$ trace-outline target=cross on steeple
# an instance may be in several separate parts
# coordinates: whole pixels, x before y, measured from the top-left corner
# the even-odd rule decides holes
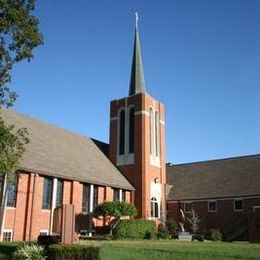
[[[139,20],[138,14],[139,13],[135,12],[135,27],[137,30],[138,26],[138,18]]]

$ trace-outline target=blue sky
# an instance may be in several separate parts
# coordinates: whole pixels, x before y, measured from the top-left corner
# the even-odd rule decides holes
[[[37,1],[36,14],[40,21],[45,44],[36,50],[34,59],[30,63],[26,62],[18,64],[13,72],[13,80],[11,87],[21,95],[15,106],[16,110],[54,124],[104,141],[108,141],[109,125],[109,101],[126,96],[128,92],[133,43],[134,23],[134,12],[139,11],[139,29],[143,59],[147,92],[166,105],[166,133],[167,161],[178,163],[213,159],[260,153],[260,1],[255,0],[180,0],[144,1],[130,0],[90,1],[47,0]]]

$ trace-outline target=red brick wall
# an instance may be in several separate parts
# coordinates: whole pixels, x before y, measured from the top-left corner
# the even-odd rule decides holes
[[[19,174],[17,193],[17,202],[15,208],[6,208],[6,213],[4,229],[12,229],[13,233],[13,241],[30,240],[36,240],[39,234],[41,229],[49,230],[51,218],[51,210],[42,209],[42,197],[43,193],[44,177],[33,173],[23,172]],[[83,184],[77,181],[64,180],[63,193],[63,204],[74,204],[76,217],[76,231],[78,232],[82,229],[86,229],[88,226],[88,216],[81,213],[82,209],[82,194]],[[98,186],[98,203],[101,203],[106,200],[111,201],[113,200],[113,191],[111,187]],[[102,225],[102,221],[93,220],[93,225]],[[130,192],[128,190],[126,194],[127,201],[130,201]]]
[[[224,234],[224,238],[227,238],[242,228],[243,226],[248,225],[248,218],[252,211],[252,207],[260,204],[260,198],[243,198],[244,204],[244,211],[234,211],[233,204],[234,199],[217,200],[217,212],[208,212],[208,201],[192,201],[192,207],[199,216],[201,220],[199,224],[200,230],[201,232],[214,228],[218,229]],[[182,208],[184,211],[184,203],[182,202],[177,203],[167,202],[167,208],[168,218],[172,218],[179,221],[180,217],[179,209]],[[190,217],[190,213],[185,213],[185,217]],[[186,220],[186,226],[189,230],[189,224]],[[246,239],[249,238],[244,234],[243,238]]]

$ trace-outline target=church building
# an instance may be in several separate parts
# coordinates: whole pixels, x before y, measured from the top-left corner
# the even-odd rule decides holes
[[[231,240],[238,238],[260,240],[260,155],[248,156],[226,159],[177,165],[165,164],[165,118],[164,105],[149,95],[146,89],[137,20],[136,18],[133,54],[128,96],[110,101],[110,125],[109,144],[63,129],[19,113],[9,110],[1,111],[4,121],[8,124],[12,124],[19,128],[24,127],[28,128],[30,141],[23,156],[18,169],[15,182],[9,183],[7,187],[8,192],[7,201],[3,216],[3,225],[1,229],[0,240],[9,241],[25,241],[36,240],[40,234],[53,234],[57,220],[57,210],[64,205],[73,205],[75,216],[75,236],[83,230],[90,232],[97,227],[103,225],[102,221],[92,218],[91,214],[96,206],[102,202],[115,200],[131,202],[136,206],[138,213],[137,217],[154,221],[158,224],[164,217],[172,218],[178,223],[180,219],[180,213],[184,212],[186,218],[190,217],[193,210],[200,216],[200,233],[212,228],[218,229],[224,234],[224,238]],[[4,178],[0,174],[0,191],[4,189]],[[190,229],[189,223],[185,223],[186,230]]]

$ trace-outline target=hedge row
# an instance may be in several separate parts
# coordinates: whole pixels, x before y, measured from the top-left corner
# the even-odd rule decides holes
[[[154,221],[148,220],[136,219],[138,220],[120,220],[113,232],[113,237],[116,239],[150,239],[155,237],[156,233],[156,225]]]
[[[55,245],[50,245],[48,251],[48,259],[63,260],[96,260],[100,259],[100,249],[98,246],[94,246],[74,245],[70,245],[72,246],[59,244],[53,244]]]
[[[17,248],[23,244],[23,242],[1,242],[0,245],[0,253],[7,255],[11,255],[15,252]]]

